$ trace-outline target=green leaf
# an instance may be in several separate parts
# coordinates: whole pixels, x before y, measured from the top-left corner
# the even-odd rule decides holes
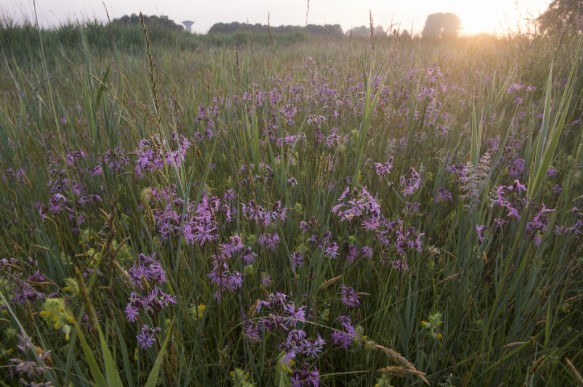
[[[108,387],[124,387],[120,377],[117,367],[100,327],[98,327],[98,330],[101,348],[105,366],[105,375]]]
[[[119,341],[120,348],[122,353],[123,365],[126,375],[127,384],[130,386],[134,385],[129,358],[127,350],[127,346],[120,328],[118,322],[115,320],[113,320],[113,323],[116,335]]]
[[[99,386],[104,386],[108,385],[106,379],[103,374],[94,356],[92,351],[87,342],[84,336],[82,331],[77,323],[74,324],[77,333],[85,356],[90,369],[91,374],[93,377],[95,384]]]
[[[573,65],[561,98],[556,109],[556,114],[551,123],[551,110],[552,68],[547,82],[543,121],[539,135],[536,142],[534,158],[531,167],[527,190],[527,194],[529,198],[534,198],[539,192],[546,177],[546,173],[551,164],[561,136],[570,107],[574,86],[576,67],[578,66]]]
[[[158,354],[154,365],[150,373],[147,381],[144,387],[155,387],[157,382],[159,372],[165,353],[166,349],[171,333],[172,325],[170,325],[169,329],[163,344]]]
[[[472,129],[471,138],[471,161],[474,168],[477,168],[480,158],[480,151],[482,128],[481,126],[482,118],[481,116],[478,121],[476,107],[474,103],[472,106],[471,129]]]
[[[95,110],[97,110],[100,104],[103,92],[105,90],[106,84],[108,80],[110,72],[111,64],[108,66],[102,79],[100,82],[100,85],[98,89],[96,97]]]

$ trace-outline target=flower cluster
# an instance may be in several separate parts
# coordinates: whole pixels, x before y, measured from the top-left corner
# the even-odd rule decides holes
[[[373,196],[364,187],[360,192],[355,189],[351,190],[347,188],[338,199],[339,203],[332,207],[332,213],[340,218],[341,222],[345,221],[352,222],[360,220],[362,229],[368,232],[372,232],[376,238],[385,249],[392,247],[399,255],[404,256],[408,250],[422,251],[422,238],[425,233],[418,233],[414,227],[406,227],[405,222],[401,219],[394,221],[390,221],[383,216],[379,204]],[[357,255],[357,250],[355,246],[349,246],[349,253],[347,257],[347,261],[354,261]],[[372,257],[372,248],[369,246],[363,246],[361,250],[362,256],[369,259]],[[399,265],[400,268],[407,267],[406,262],[405,265]]]
[[[139,254],[137,261],[128,271],[132,285],[137,288],[144,289],[144,287],[150,287],[150,284],[146,281],[152,281],[156,284],[163,284],[166,280],[165,272],[160,262],[155,259],[155,253],[148,257],[144,254]]]
[[[310,368],[306,366],[300,366],[302,367],[297,367],[292,371],[291,380],[291,386],[294,387],[308,386],[317,387],[320,385],[320,374],[318,368]]]
[[[519,180],[515,180],[513,184],[508,186],[501,185],[495,188],[495,197],[492,203],[494,206],[498,206],[504,208],[508,211],[507,216],[518,220],[521,218],[520,213],[523,203],[520,199],[520,193],[526,191],[526,185],[521,184]],[[509,194],[513,194],[513,198],[510,199],[506,196]]]
[[[266,228],[278,221],[285,221],[287,215],[288,209],[282,206],[281,202],[279,201],[274,204],[271,210],[267,210],[252,199],[247,203],[242,203],[242,212],[246,220],[250,220],[263,227]]]
[[[143,177],[145,171],[152,172],[163,169],[165,164],[179,168],[184,160],[186,153],[191,145],[190,141],[185,137],[174,134],[170,141],[176,145],[176,149],[171,149],[169,144],[165,140],[161,140],[159,136],[156,135],[147,140],[145,139],[140,141],[135,152],[137,158],[134,170],[136,177]]]
[[[380,206],[377,201],[368,191],[365,186],[360,192],[346,188],[339,198],[338,200],[339,204],[336,204],[332,209],[332,213],[338,217],[339,217],[341,222],[346,221],[360,220],[363,221],[372,221],[379,220],[382,216]]]
[[[402,256],[404,256],[407,250],[415,250],[418,252],[422,252],[422,237],[426,234],[422,233],[417,233],[414,227],[405,227],[404,222],[400,219],[397,223],[398,227],[394,228],[394,244],[397,252]]]
[[[288,104],[288,105],[283,106],[280,110],[280,112],[283,116],[285,118],[285,122],[289,125],[293,125],[295,121],[295,117],[297,113],[298,110],[296,106]]]
[[[508,173],[510,177],[515,178],[523,178],[525,173],[525,160],[521,158],[517,158],[512,161],[508,168]]]
[[[248,257],[250,251],[246,251],[240,237],[235,235],[231,237],[228,243],[220,244],[220,253],[211,257],[211,264],[212,270],[207,275],[213,285],[219,288],[215,291],[214,298],[220,301],[225,291],[233,292],[241,288],[243,284],[243,274],[240,272],[231,268],[231,261],[235,254],[243,253],[243,260],[252,261]]]
[[[335,320],[340,324],[342,328],[341,330],[336,330],[332,333],[331,338],[332,342],[338,345],[344,349],[348,349],[352,343],[358,339],[358,334],[355,328],[352,324],[350,317],[342,315]]]
[[[50,215],[62,213],[66,213],[69,220],[73,222],[76,232],[86,219],[86,214],[82,211],[92,204],[101,203],[102,199],[99,194],[87,192],[89,191],[83,184],[76,180],[69,178],[65,169],[52,168],[50,171],[50,179],[48,184],[50,196],[46,203],[39,202],[35,205],[40,216],[45,219]]]
[[[378,162],[374,164],[374,167],[376,172],[379,177],[382,177],[390,173],[393,167],[393,158],[391,157],[390,156],[389,160],[384,163],[380,163]]]
[[[280,241],[280,239],[278,233],[274,232],[275,233],[264,233],[259,236],[258,241],[259,245],[271,251],[275,251]]]
[[[111,172],[118,173],[122,172],[123,168],[130,163],[129,157],[127,156],[126,152],[123,148],[119,147],[114,148],[106,151],[102,158],[104,164],[108,167]]]
[[[233,209],[227,203],[223,204],[218,197],[204,192],[200,200],[196,205],[190,202],[185,205],[185,201],[177,196],[176,188],[174,186],[160,189],[152,188],[148,189],[147,199],[154,199],[155,206],[152,210],[156,227],[163,241],[167,240],[172,237],[183,236],[187,244],[192,245],[196,244],[202,246],[218,239],[219,220],[217,215],[224,213],[226,222],[232,221]]]
[[[18,343],[17,347],[20,357],[24,357],[25,359],[15,357],[10,359],[10,374],[13,378],[18,377],[19,381],[18,384],[34,386],[44,386],[49,387],[53,384],[49,382],[39,382],[50,370],[48,365],[51,364],[51,358],[50,351],[46,351],[39,347],[34,345],[30,337],[23,330],[18,336]]]
[[[308,339],[307,334],[303,329],[295,329],[289,331],[285,342],[280,346],[286,353],[288,358],[295,358],[300,354],[308,356],[315,359],[323,349],[325,342],[318,333],[316,338],[312,340]]]
[[[200,106],[198,109],[198,113],[196,119],[196,121],[204,124],[203,128],[205,133],[199,131],[195,135],[195,139],[200,142],[204,141],[205,139],[210,140],[214,137],[215,122],[218,117],[220,113],[219,102],[219,98],[213,96],[213,102],[209,107]]]
[[[125,315],[129,322],[136,322],[142,313],[149,317],[150,321],[155,321],[158,314],[165,308],[172,304],[176,304],[176,298],[164,292],[159,286],[166,282],[166,274],[159,261],[156,260],[155,254],[148,256],[140,253],[135,263],[128,271],[131,284],[135,290],[131,292],[129,300],[125,308]],[[147,324],[143,324],[140,333],[137,337],[138,342],[141,347],[146,349],[152,346],[155,341],[155,334],[160,331],[158,327],[152,328]]]
[[[287,135],[283,137],[276,138],[275,142],[278,147],[280,147],[284,145],[290,145],[294,146],[301,141],[305,141],[305,134],[300,134],[298,135]]]
[[[26,172],[24,168],[20,168],[14,169],[9,167],[4,170],[3,173],[0,169],[0,181],[6,183],[10,182],[11,183],[14,181],[19,184],[25,184],[27,181]]]
[[[295,386],[319,386],[319,370],[311,364],[317,358],[324,348],[325,340],[317,333],[315,338],[310,339],[306,331],[302,328],[307,319],[305,308],[287,300],[287,295],[279,292],[269,294],[267,300],[259,301],[256,305],[255,312],[259,317],[253,320],[246,320],[245,337],[252,342],[259,342],[265,332],[284,333],[286,338],[280,343],[279,348],[284,353],[281,360],[291,371],[291,383]]]
[[[48,296],[52,296],[57,293],[51,292],[44,288],[50,283],[44,274],[39,270],[37,261],[30,258],[24,262],[22,262],[15,258],[2,258],[0,261],[0,276],[7,278],[12,285],[12,291],[11,304],[24,305],[44,300]]]
[[[420,173],[411,167],[409,173],[409,177],[401,176],[400,179],[400,185],[402,188],[401,193],[405,196],[411,196],[420,188],[421,184],[421,177]]]
[[[65,335],[66,340],[68,341],[71,328],[71,324],[75,321],[73,316],[66,306],[64,298],[47,298],[42,306],[42,310],[39,315],[49,324],[53,326],[54,329],[61,330]]]
[[[438,190],[434,200],[435,203],[451,202],[453,201],[453,197],[451,193],[449,191],[442,187],[441,186]]]
[[[358,295],[356,291],[351,287],[344,285],[340,285],[340,299],[342,304],[347,307],[352,308],[356,308],[360,306],[360,300]]]
[[[537,247],[541,245],[542,240],[542,236],[547,229],[548,219],[548,214],[554,212],[554,209],[550,209],[546,207],[543,202],[542,206],[535,215],[531,221],[527,222],[526,229],[527,233],[532,236],[531,237],[534,243]]]
[[[279,328],[287,331],[292,328],[296,328],[298,324],[306,322],[306,314],[304,306],[296,306],[293,301],[288,302],[286,294],[279,292],[269,294],[267,300],[257,302],[256,313],[259,314],[263,311],[267,315],[256,320],[252,325],[261,329],[271,331]],[[258,338],[256,335],[250,334],[248,338]],[[249,332],[255,331],[254,329],[250,329]]]
[[[207,243],[218,239],[218,222],[216,218],[216,214],[220,210],[221,206],[220,200],[215,196],[210,196],[205,193],[196,207],[194,215],[187,214],[182,223],[181,231],[188,244],[198,244],[201,246]],[[231,210],[226,205],[227,213]]]

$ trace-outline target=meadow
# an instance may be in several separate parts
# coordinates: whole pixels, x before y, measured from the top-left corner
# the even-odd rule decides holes
[[[187,37],[179,33],[160,40],[141,31],[92,33],[98,26],[62,26],[59,33],[6,25],[1,29],[0,118],[0,378],[2,385],[372,386],[583,385],[583,217],[582,58],[579,38],[518,36],[495,39],[486,36],[439,41],[393,38],[370,40],[326,38],[308,39]]]

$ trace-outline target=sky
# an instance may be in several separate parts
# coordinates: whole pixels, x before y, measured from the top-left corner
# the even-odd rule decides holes
[[[272,26],[285,25],[298,25],[313,24],[340,24],[345,32],[351,28],[369,24],[369,10],[372,14],[374,25],[382,25],[386,30],[392,25],[398,29],[416,33],[421,32],[428,14],[440,12],[452,12],[460,17],[462,24],[461,34],[468,35],[483,33],[495,33],[502,36],[508,32],[527,31],[528,25],[525,20],[535,18],[546,10],[551,0],[489,0],[485,1],[463,0],[309,0],[185,0],[35,0],[39,25],[50,28],[73,21],[97,20],[107,22],[107,13],[111,19],[140,12],[146,15],[164,15],[178,23],[188,19],[194,21],[193,32],[204,33],[215,23],[243,22],[267,24],[269,14],[269,22]],[[19,22],[25,19],[35,22],[33,0],[0,0],[0,17]]]

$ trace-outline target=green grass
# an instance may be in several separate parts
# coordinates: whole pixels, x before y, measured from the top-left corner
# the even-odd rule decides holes
[[[305,368],[319,371],[321,385],[499,385],[574,385],[583,369],[581,234],[583,195],[579,40],[565,40],[559,45],[549,37],[493,39],[467,38],[444,42],[396,39],[378,40],[373,53],[368,42],[349,39],[297,39],[270,45],[266,37],[245,37],[247,43],[211,41],[217,38],[151,31],[148,54],[142,30],[102,31],[108,27],[90,24],[39,32],[31,26],[2,26],[0,40],[3,53],[0,75],[0,200],[0,291],[2,295],[0,374],[7,385],[46,381],[58,385],[290,385],[290,377]],[[295,362],[283,362],[289,330],[262,330],[258,341],[250,340],[248,327],[267,321],[269,307],[256,308],[274,292],[286,293],[288,301],[305,308],[305,318],[294,322],[310,341],[321,335],[326,342],[315,358],[297,351]],[[139,254],[154,255],[167,277],[159,288],[177,301],[128,321],[125,310],[132,293],[143,295],[155,288],[156,281],[144,273],[137,283],[133,278]],[[224,272],[242,274],[242,286],[215,299],[218,286],[207,277],[231,237],[238,236],[245,249],[225,259]],[[189,241],[183,227],[209,199],[215,239],[202,244]],[[347,350],[334,342],[333,334],[344,331],[339,316],[348,316],[355,330]],[[340,301],[341,284],[356,290],[361,305],[351,309]],[[143,325],[159,329],[150,348],[142,348],[137,340]],[[156,167],[136,174],[139,159],[149,153],[161,157]],[[165,239],[159,222],[174,211],[176,229]],[[254,204],[272,214],[256,223],[244,210]],[[352,201],[365,200],[365,212],[342,219],[341,212],[352,207]],[[181,147],[180,138],[190,140],[178,167],[166,158]],[[15,358],[39,368],[38,374],[17,373]],[[364,228],[376,202],[379,206],[377,230]],[[521,217],[514,219],[497,198],[497,189]],[[392,170],[384,175],[377,173],[375,164],[391,161]],[[128,165],[112,168],[113,149],[119,158],[127,157]],[[276,233],[280,241],[273,250],[261,241]],[[28,335],[36,348],[19,346],[18,335]],[[294,251],[304,256],[302,266],[291,265]],[[247,248],[258,255],[252,264],[243,260]],[[436,202],[442,188],[448,190],[452,199]],[[418,187],[406,192],[417,172],[420,178]],[[363,257],[362,247],[372,247],[372,258]],[[49,210],[50,198],[64,210]],[[516,191],[515,180],[526,185],[526,191]],[[288,312],[272,309],[272,317]],[[338,257],[329,257],[336,244]],[[224,199],[231,189],[237,197]],[[171,198],[159,198],[164,189]]]

